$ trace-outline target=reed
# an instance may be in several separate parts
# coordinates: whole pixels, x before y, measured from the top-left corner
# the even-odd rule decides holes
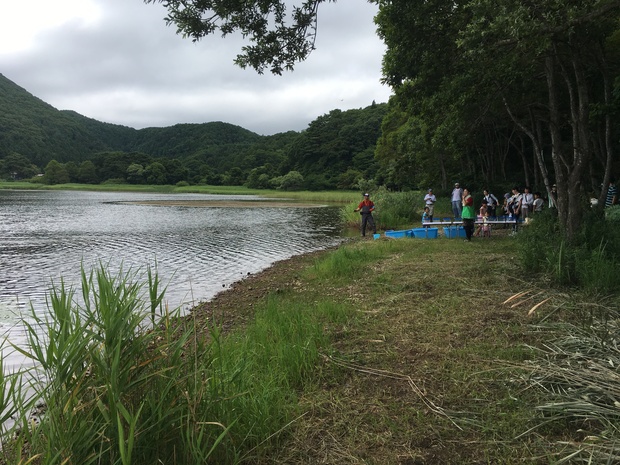
[[[257,309],[256,320],[245,330],[222,337],[215,325],[207,335],[196,333],[190,319],[180,319],[177,310],[168,313],[162,306],[165,291],[154,271],[148,268],[146,282],[140,281],[140,273],[131,271],[112,275],[102,266],[88,273],[82,269],[81,299],[62,282],[52,288],[48,300],[48,314],[43,316],[33,311],[26,321],[28,348],[15,348],[36,364],[29,374],[31,379],[44,380],[30,385],[35,394],[30,401],[13,399],[21,390],[16,378],[4,384],[0,394],[4,415],[11,415],[19,409],[20,440],[10,442],[5,463],[23,463],[31,459],[43,464],[69,463],[150,464],[236,463],[258,456],[285,435],[287,425],[298,415],[297,392],[308,383],[328,342],[320,321],[326,318],[343,321],[346,311],[337,304],[317,302],[314,306],[291,301],[285,296],[274,296]],[[40,424],[29,423],[28,412],[35,402],[44,403],[46,411]]]
[[[26,406],[22,406],[22,433],[29,445],[28,454],[44,464],[67,463],[85,464],[94,463],[126,464],[131,463],[188,463],[198,457],[205,458],[223,431],[208,436],[197,434],[196,429],[186,421],[190,411],[197,409],[196,400],[183,396],[197,379],[189,376],[196,360],[200,362],[198,370],[209,366],[209,358],[187,353],[185,348],[190,332],[186,328],[183,332],[166,323],[175,313],[160,317],[156,331],[150,330],[151,304],[143,295],[144,285],[135,280],[137,273],[121,271],[114,277],[102,267],[88,274],[82,269],[82,303],[78,304],[74,290],[66,288],[63,282],[53,288],[48,299],[48,315],[42,316],[33,311],[26,323],[29,344],[27,348],[15,348],[35,362],[36,377],[44,382],[33,382],[30,387],[36,394],[35,399],[47,405],[43,421],[37,426],[25,423]],[[177,447],[185,440],[195,444],[191,457],[186,456],[188,449]],[[149,294],[160,296],[156,288],[150,287]],[[27,458],[16,456],[15,463]],[[150,284],[158,283],[158,279],[151,279]]]

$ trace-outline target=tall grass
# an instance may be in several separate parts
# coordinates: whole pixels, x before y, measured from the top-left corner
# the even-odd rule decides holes
[[[5,384],[0,399],[3,415],[13,415],[12,404],[20,411],[20,437],[5,449],[6,463],[23,463],[31,459],[43,464],[151,464],[240,463],[253,460],[286,432],[286,427],[299,413],[296,406],[297,390],[312,379],[312,374],[328,342],[320,321],[324,318],[341,318],[346,309],[319,302],[311,305],[288,302],[284,296],[270,298],[257,312],[256,321],[244,331],[223,338],[215,326],[207,336],[195,332],[190,319],[179,319],[177,310],[160,315],[164,292],[156,275],[149,269],[146,287],[136,272],[110,274],[103,266],[89,273],[82,271],[80,304],[73,288],[67,288],[62,281],[51,290],[48,302],[48,314],[40,315],[33,310],[26,323],[29,346],[16,349],[36,363],[30,377],[42,380],[29,386],[36,394],[30,401],[11,399],[23,390],[15,382]],[[35,402],[44,403],[46,411],[39,425],[30,422],[27,415]]]
[[[44,419],[39,426],[24,429],[22,433],[27,436],[31,454],[37,456],[41,463],[100,463],[123,464],[162,460],[177,464],[184,459],[184,452],[176,449],[182,438],[192,432],[183,427],[187,410],[196,406],[192,398],[182,402],[182,394],[194,381],[189,375],[184,347],[188,334],[178,334],[166,324],[163,331],[149,331],[150,306],[142,296],[143,286],[135,281],[135,273],[122,273],[112,276],[102,267],[88,274],[82,271],[82,304],[78,304],[73,289],[67,289],[63,283],[54,287],[48,300],[49,313],[44,316],[32,311],[31,320],[25,322],[28,332],[28,348],[19,350],[37,364],[34,369],[41,374],[43,382],[31,384],[37,399],[47,406]],[[201,451],[209,450],[218,437],[201,440]],[[201,359],[202,366],[208,365],[209,359]],[[159,322],[172,317],[166,314]]]
[[[556,283],[563,286],[577,286],[592,294],[612,292],[620,287],[620,232],[617,224],[607,221],[600,211],[592,211],[587,213],[580,233],[572,243],[568,243],[564,238],[557,219],[550,210],[538,216],[526,227],[521,228],[517,242],[523,267],[529,272],[546,274]]]

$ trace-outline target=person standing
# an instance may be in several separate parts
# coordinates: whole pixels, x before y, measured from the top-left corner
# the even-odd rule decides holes
[[[533,213],[539,213],[543,211],[544,201],[540,192],[535,192],[534,195],[533,209]]]
[[[549,208],[557,208],[557,185],[553,184],[549,194],[548,204]]]
[[[521,216],[522,208],[522,201],[523,197],[519,190],[519,187],[515,186],[512,190],[512,196],[509,201],[509,205],[511,205],[512,219],[514,222],[513,229],[513,233],[516,233],[518,229],[518,224]]]
[[[372,213],[375,208],[374,203],[371,201],[368,193],[365,193],[363,200],[359,203],[358,207],[353,212],[360,212],[361,216],[361,236],[364,237],[365,235],[367,226],[373,229],[373,234],[376,234],[376,227]]]
[[[436,197],[433,193],[433,189],[428,189],[428,191],[424,198],[425,203],[425,207],[428,207],[428,220],[432,222],[433,221],[434,209],[434,205],[436,202]]]
[[[530,191],[530,187],[525,187],[522,195],[521,208],[521,214],[522,218],[527,219],[525,218],[530,218],[533,207],[534,197]]]
[[[617,188],[615,178],[612,177],[610,180],[609,186],[608,186],[606,198],[605,203],[605,208],[609,207],[618,203]]]
[[[464,187],[463,191],[462,202],[462,215],[463,225],[466,235],[467,241],[471,242],[472,235],[473,235],[476,216],[473,199],[468,189]]]
[[[486,199],[483,199],[480,207],[478,213],[478,218],[479,224],[477,228],[475,228],[475,231],[474,236],[478,237],[483,230],[483,220],[489,216],[489,211],[487,201]]]
[[[461,189],[459,183],[455,183],[453,191],[452,190],[451,200],[453,216],[456,218],[460,218],[462,213],[462,205],[463,189]]]
[[[499,202],[497,198],[491,193],[486,188],[483,192],[484,198],[487,202],[487,210],[489,215],[487,216],[491,217],[495,217],[496,215],[496,210],[499,205]]]

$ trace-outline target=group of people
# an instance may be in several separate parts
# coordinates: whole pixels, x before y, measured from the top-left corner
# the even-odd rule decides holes
[[[487,222],[489,218],[500,216],[507,216],[514,220],[514,231],[516,231],[520,220],[527,220],[534,215],[543,211],[545,204],[545,200],[540,192],[532,193],[529,187],[525,187],[522,193],[518,186],[513,187],[510,193],[504,194],[502,203],[487,189],[483,189],[483,198],[476,214],[473,198],[468,188],[461,188],[460,183],[455,183],[451,196],[451,205],[454,218],[462,218],[467,240],[471,241],[472,236],[477,235],[490,236],[491,228]],[[365,237],[366,229],[370,228],[376,235],[376,226],[372,214],[375,208],[374,204],[370,199],[369,193],[365,193],[363,199],[354,211],[361,213],[361,234]],[[424,198],[425,207],[422,217],[423,222],[428,221],[433,221],[434,207],[437,200],[432,188],[428,190]],[[618,192],[614,177],[609,184],[605,201],[605,207],[618,204]],[[555,208],[557,200],[557,187],[554,183],[551,189],[548,204],[548,208]],[[474,232],[476,217],[482,218],[482,224]]]
[[[540,192],[532,193],[529,187],[525,187],[522,194],[519,187],[514,187],[511,193],[506,193],[501,204],[497,197],[486,188],[483,192],[483,198],[477,212],[475,211],[473,198],[468,188],[462,188],[459,183],[455,183],[451,196],[451,205],[454,218],[462,218],[467,240],[471,241],[472,236],[477,235],[490,236],[491,232],[490,218],[498,216],[508,216],[514,221],[515,232],[521,219],[531,218],[533,214],[542,212],[545,202]],[[424,198],[425,208],[423,220],[432,221],[436,197],[430,188]],[[478,229],[474,231],[477,216],[482,221]],[[552,189],[553,207],[555,204],[554,194],[556,187],[555,184]]]

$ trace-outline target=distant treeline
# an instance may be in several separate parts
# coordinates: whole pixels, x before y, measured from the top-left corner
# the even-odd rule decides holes
[[[387,110],[387,104],[372,104],[366,108],[345,111],[334,110],[310,123],[305,131],[262,136],[235,125],[221,122],[198,124],[179,124],[172,127],[137,129],[100,122],[69,111],[58,111],[0,74],[0,180],[32,179],[40,183],[57,184],[71,182],[97,184],[106,182],[140,184],[173,184],[246,185],[253,188],[305,189],[312,190],[357,188],[369,180],[380,183],[381,174],[374,157],[375,147],[381,131],[381,123]]]

